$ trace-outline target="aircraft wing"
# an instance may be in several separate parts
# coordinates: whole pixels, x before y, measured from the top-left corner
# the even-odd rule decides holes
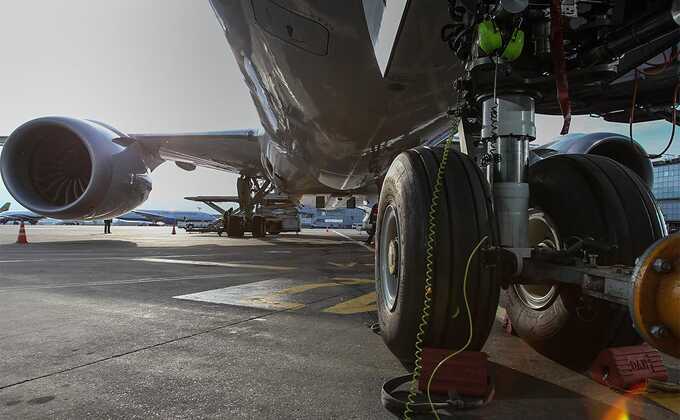
[[[149,221],[155,223],[157,222],[170,223],[174,222],[174,219],[155,213],[151,212],[136,210],[131,211],[145,218]]]
[[[260,140],[263,134],[257,130],[235,130],[233,131],[205,132],[173,134],[132,134],[128,136],[134,139],[153,157],[147,164],[153,169],[165,160],[174,161],[180,168],[191,171],[197,166],[232,172],[253,175],[263,174],[260,149]]]

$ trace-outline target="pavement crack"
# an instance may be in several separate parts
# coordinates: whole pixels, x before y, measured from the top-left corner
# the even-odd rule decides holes
[[[217,331],[254,320],[263,318],[281,313],[294,311],[299,308],[286,308],[284,309],[269,311],[262,314],[208,329],[150,345],[141,347],[78,365],[15,382],[7,385],[0,386],[0,391],[2,391],[16,386],[70,372],[79,369],[95,365],[104,362],[112,360],[177,342]],[[344,295],[340,293],[334,295],[318,299],[308,303],[305,306],[311,305],[342,296]]]

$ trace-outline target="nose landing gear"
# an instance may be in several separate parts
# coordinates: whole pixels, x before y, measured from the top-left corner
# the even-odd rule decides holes
[[[481,238],[489,235],[486,257],[474,256],[467,290],[471,308],[472,338],[469,350],[481,349],[487,337],[496,311],[501,282],[506,286],[507,311],[517,333],[539,352],[565,365],[579,369],[588,366],[603,348],[639,344],[642,340],[635,330],[627,309],[626,281],[611,284],[617,286],[608,291],[605,279],[598,283],[591,281],[599,269],[612,270],[617,266],[631,271],[636,258],[666,233],[663,221],[649,189],[635,173],[610,158],[588,155],[557,155],[528,166],[528,142],[533,136],[533,108],[521,109],[513,105],[504,116],[517,121],[500,126],[489,139],[488,158],[479,160],[488,164],[486,177],[468,156],[454,152],[446,169],[445,186],[436,226],[437,234],[433,285],[426,290],[424,279],[426,264],[427,215],[442,150],[420,147],[401,154],[389,168],[381,194],[377,233],[376,266],[378,312],[384,339],[391,351],[408,367],[413,364],[415,342],[426,293],[432,294],[432,307],[423,346],[459,350],[464,346],[470,330],[464,309],[463,292],[465,261]],[[539,277],[533,268],[547,256],[567,265],[552,266],[551,278]],[[581,277],[569,277],[569,265],[585,259],[587,266]],[[508,255],[513,264],[496,264],[493,253]],[[531,104],[521,98],[513,97],[513,104]],[[504,118],[501,106],[497,118]],[[642,327],[651,336],[651,328]]]

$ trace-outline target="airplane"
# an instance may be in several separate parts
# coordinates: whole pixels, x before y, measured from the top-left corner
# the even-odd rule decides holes
[[[294,198],[304,194],[379,194],[375,258],[377,308],[384,344],[406,367],[418,366],[417,348],[428,346],[456,351],[481,349],[487,339],[501,295],[514,331],[537,351],[565,365],[584,369],[605,348],[645,343],[680,358],[679,295],[670,294],[663,305],[652,298],[662,284],[680,288],[680,275],[671,250],[680,248],[678,235],[669,236],[651,191],[652,173],[651,159],[667,151],[650,154],[634,140],[634,122],[665,120],[676,124],[679,84],[680,1],[603,0],[599,2],[547,0],[453,0],[436,2],[399,0],[326,1],[210,0],[210,4],[235,57],[261,121],[261,128],[197,133],[125,133],[102,122],[59,116],[37,118],[21,125],[7,137],[0,161],[0,172],[10,194],[25,207],[48,217],[93,219],[117,217],[144,203],[152,187],[149,172],[167,160],[188,171],[202,166],[239,174],[239,202],[246,208],[272,190]],[[569,133],[572,115],[591,115],[631,125],[630,136],[608,133]],[[553,133],[536,133],[535,114],[562,115],[562,136],[541,147],[529,147],[537,139],[548,140]]]
[[[150,222],[155,224],[160,223],[171,225],[181,221],[186,225],[197,223],[201,224],[213,222],[220,217],[219,215],[196,211],[176,211],[154,210],[134,210],[125,214],[115,217],[118,219],[128,221]]]
[[[45,217],[30,211],[9,211],[11,203],[7,202],[0,209],[0,224],[6,224],[10,222],[24,222],[29,223],[34,226],[36,224],[41,220],[45,218]]]

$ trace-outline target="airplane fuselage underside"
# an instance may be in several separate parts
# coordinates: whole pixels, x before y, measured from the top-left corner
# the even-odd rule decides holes
[[[376,61],[361,2],[339,2],[300,0],[278,3],[269,0],[213,1],[213,7],[225,30],[226,35],[250,91],[268,138],[262,143],[263,167],[280,188],[291,193],[309,193],[316,189],[337,190],[376,189],[376,184],[395,154],[439,135],[449,127],[446,113],[453,91],[449,83],[463,70],[437,38],[423,48],[418,59],[424,65],[383,80]],[[434,7],[430,15],[423,18],[436,24],[445,23],[447,16]],[[434,66],[438,54],[447,57],[443,65]]]

